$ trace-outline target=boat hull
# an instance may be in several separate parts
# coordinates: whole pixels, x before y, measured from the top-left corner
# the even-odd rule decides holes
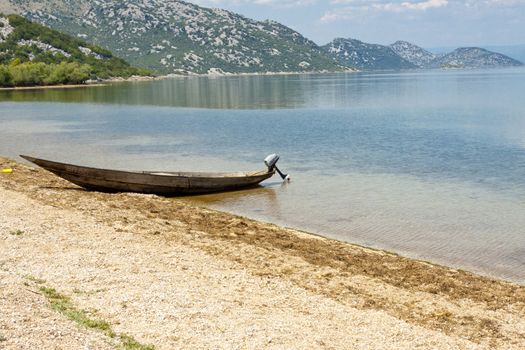
[[[132,192],[168,196],[187,195],[236,190],[255,186],[274,175],[274,171],[265,171],[246,173],[199,173],[183,172],[177,173],[173,172],[136,172],[95,168],[73,165],[21,155],[21,157],[68,181],[86,189],[104,192]]]

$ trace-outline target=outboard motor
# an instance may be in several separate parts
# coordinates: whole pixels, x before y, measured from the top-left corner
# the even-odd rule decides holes
[[[284,174],[280,171],[276,165],[276,164],[280,157],[276,154],[272,154],[267,156],[264,160],[265,165],[268,167],[268,171],[270,172],[274,170],[275,169],[279,174],[283,180],[285,180],[290,181],[290,177],[288,174]]]
[[[264,160],[265,165],[267,166],[269,171],[272,171],[275,166],[277,162],[280,158],[279,155],[275,154],[270,154],[272,155],[268,155]]]

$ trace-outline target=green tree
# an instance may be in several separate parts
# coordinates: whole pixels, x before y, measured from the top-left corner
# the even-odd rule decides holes
[[[3,87],[9,87],[13,85],[12,78],[11,74],[8,67],[3,65],[1,65],[0,68],[0,86]]]
[[[89,79],[92,68],[88,65],[82,65],[75,62],[71,63],[63,62],[57,65],[51,65],[50,74],[43,80],[46,85],[65,84],[80,84],[84,82]]]
[[[12,81],[15,86],[35,86],[44,84],[44,79],[48,76],[50,71],[49,66],[43,63],[29,63],[24,63],[14,66],[10,66],[10,72],[12,77]]]

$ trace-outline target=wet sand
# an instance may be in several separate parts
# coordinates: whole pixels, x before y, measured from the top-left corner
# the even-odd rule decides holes
[[[525,287],[510,283],[325,238],[187,204],[178,200],[146,195],[87,192],[47,172],[0,158],[0,168],[11,167],[13,172],[0,174],[0,348],[15,349],[43,348],[118,348],[118,344],[107,335],[82,326],[52,310],[41,288],[52,288],[69,297],[75,306],[99,319],[107,321],[116,332],[128,334],[143,344],[152,344],[157,349],[185,348],[366,349],[525,349]]]

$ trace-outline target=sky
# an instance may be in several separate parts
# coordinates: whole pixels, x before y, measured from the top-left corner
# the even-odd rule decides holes
[[[289,26],[322,46],[337,37],[354,38],[371,43],[390,44],[398,40],[406,40],[427,48],[470,46],[505,45],[525,45],[525,0],[188,0],[201,6],[224,8],[254,19],[272,19]]]

